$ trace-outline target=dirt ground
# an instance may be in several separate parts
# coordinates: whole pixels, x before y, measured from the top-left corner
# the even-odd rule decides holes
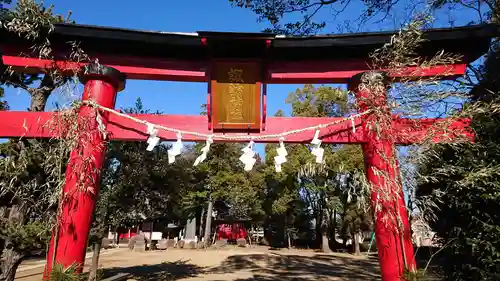
[[[190,281],[204,280],[213,281],[225,281],[229,280],[248,281],[294,280],[298,281],[309,280],[349,280],[364,281],[379,280],[378,263],[375,257],[369,258],[365,256],[356,258],[349,254],[336,253],[328,254],[319,253],[309,250],[283,250],[271,251],[264,247],[248,248],[230,248],[215,250],[201,250],[171,249],[164,251],[145,252],[143,253],[131,252],[126,249],[115,249],[102,252],[99,266],[104,270],[105,276],[125,272],[133,274],[132,280],[163,281],[169,280]],[[24,263],[17,272],[16,280],[23,281],[30,281],[41,280],[41,273],[43,269],[43,262],[37,263]],[[85,263],[90,264],[90,258]]]

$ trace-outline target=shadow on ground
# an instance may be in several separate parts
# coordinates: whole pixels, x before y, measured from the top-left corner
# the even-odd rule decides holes
[[[109,268],[104,270],[104,277],[109,277],[121,273],[131,273],[135,279],[143,281],[159,281],[176,280],[196,276],[202,272],[203,268],[197,266],[189,263],[189,259],[184,261],[179,260],[174,262],[166,262],[154,265],[146,265],[117,268]]]
[[[222,274],[235,273],[238,271],[243,271],[250,272],[251,277],[233,279],[239,281],[250,281],[291,280],[299,281],[308,280],[370,280],[379,280],[379,274],[378,263],[376,259],[354,259],[335,256],[317,254],[313,256],[283,255],[273,253],[268,255],[264,254],[242,255],[236,255],[228,257],[221,265],[206,271],[206,273],[217,274]]]
[[[175,280],[203,275],[211,280],[262,281],[279,281],[290,280],[294,281],[317,280],[346,280],[365,281],[380,280],[379,275],[378,263],[375,258],[365,259],[358,259],[320,254],[305,256],[272,253],[268,254],[235,255],[227,257],[218,267],[204,268],[191,264],[189,260],[172,262],[165,262],[161,264],[104,269],[104,278],[121,273],[131,273],[134,279],[145,281],[157,281]]]

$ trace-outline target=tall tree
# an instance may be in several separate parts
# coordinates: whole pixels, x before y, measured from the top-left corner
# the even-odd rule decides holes
[[[500,161],[500,114],[500,82],[498,68],[500,64],[499,49],[495,43],[481,70],[481,78],[476,87],[471,91],[469,104],[462,110],[470,112],[473,119],[471,125],[476,135],[476,141],[472,144],[435,146],[425,154],[424,160],[419,164],[419,170],[423,177],[420,182],[417,194],[423,203],[430,201],[437,205],[433,208],[422,208],[444,247],[442,252],[446,262],[442,264],[446,280],[495,280],[500,278],[500,216],[496,208],[500,203]]]
[[[44,249],[48,238],[59,195],[60,188],[64,179],[64,169],[68,154],[68,147],[60,146],[58,141],[50,140],[24,140],[11,140],[0,145],[0,152],[3,158],[0,163],[2,170],[0,174],[1,182],[0,200],[2,204],[1,232],[0,237],[5,240],[5,246],[2,252],[2,263],[0,275],[1,280],[13,280],[19,263],[36,249]],[[41,4],[31,0],[18,1],[12,9],[6,9],[4,5],[12,1],[1,1],[0,10],[0,31],[35,45],[31,50],[35,56],[50,59],[52,58],[50,42],[46,37],[45,28],[56,22],[66,21],[63,17],[53,13],[52,8],[47,9]],[[53,72],[49,71],[40,75],[27,74],[0,66],[0,85],[24,89],[31,96],[31,101],[28,111],[44,111],[48,99],[53,90],[67,82],[67,78],[61,76],[57,71]]]
[[[418,163],[419,178],[417,192],[417,205],[425,219],[436,233],[442,248],[440,254],[444,262],[439,264],[444,274],[444,280],[495,280],[500,278],[500,227],[500,217],[496,208],[500,203],[500,187],[498,183],[500,178],[500,151],[499,147],[500,129],[500,74],[498,70],[500,65],[500,51],[498,39],[494,39],[484,62],[480,67],[471,66],[469,76],[461,86],[467,90],[466,86],[473,87],[467,97],[467,101],[459,113],[472,119],[471,126],[476,135],[475,143],[452,145],[436,145],[427,150]],[[458,5],[463,5],[472,10],[478,12],[478,21],[498,23],[500,7],[497,1],[458,1]],[[436,1],[436,7],[453,5],[453,1]]]
[[[338,182],[330,180],[332,176],[327,169],[327,165],[307,163],[300,168],[298,175],[300,189],[299,190],[303,201],[305,201],[311,210],[316,223],[318,237],[321,237],[321,248],[323,252],[330,252],[328,230],[331,220],[336,219],[331,217],[332,213],[330,210],[338,211],[340,206],[339,198],[335,194],[338,187],[334,185]]]
[[[281,174],[275,174],[273,164],[276,145],[266,145],[266,161],[269,167],[267,179],[268,193],[273,194],[274,200],[268,204],[275,215],[285,216],[292,214],[288,210],[294,206],[300,200],[306,205],[311,217],[315,222],[317,245],[322,245],[323,251],[329,251],[328,235],[334,231],[327,231],[335,226],[336,214],[339,209],[339,182],[335,180],[337,173],[362,167],[362,155],[360,149],[350,149],[355,147],[342,147],[330,145],[321,145],[325,148],[324,158],[325,164],[310,164],[316,162],[306,145],[287,145],[288,155]],[[286,102],[292,105],[292,116],[323,117],[336,117],[343,116],[348,113],[350,109],[347,92],[340,89],[324,86],[316,88],[311,85],[305,85],[303,89],[299,89],[288,96]],[[350,158],[354,160],[342,163]],[[287,226],[282,228],[291,228]]]
[[[147,144],[143,142],[111,142],[108,147],[102,174],[100,192],[96,207],[90,241],[94,246],[94,255],[89,280],[95,280],[102,239],[106,237],[110,226],[114,228],[121,226],[128,220],[137,220],[152,219],[165,216],[175,221],[181,214],[176,210],[180,209],[180,190],[188,187],[193,182],[192,175],[192,168],[189,157],[179,157],[174,164],[168,164],[168,150],[170,146],[163,143],[159,145],[151,152],[146,151]],[[137,99],[135,108],[124,109],[124,112],[131,114],[146,114],[150,112],[143,108],[141,100]]]
[[[371,210],[370,197],[370,190],[364,176],[364,170],[351,170],[350,172],[338,175],[338,179],[340,183],[340,201],[343,206],[342,210],[341,233],[345,242],[347,238],[351,238],[353,247],[352,251],[354,255],[360,255],[360,241],[364,238],[362,234],[366,231],[371,231],[373,226],[373,215]]]
[[[253,170],[247,172],[243,170],[243,164],[239,161],[244,145],[232,143],[214,143],[211,146],[206,160],[196,167],[195,177],[199,179],[198,184],[194,185],[192,189],[189,189],[183,194],[184,210],[200,210],[204,205],[208,211],[210,205],[217,201],[225,202],[223,203],[229,207],[229,212],[224,214],[235,220],[243,219],[256,218],[262,215],[261,205],[260,201],[263,182],[263,178],[260,173],[261,169],[260,159],[258,157]],[[211,233],[210,224],[206,223],[206,229],[205,233]],[[207,221],[212,219],[212,214],[206,211]],[[197,152],[204,144],[198,144],[196,148]],[[207,244],[211,237],[204,237]]]

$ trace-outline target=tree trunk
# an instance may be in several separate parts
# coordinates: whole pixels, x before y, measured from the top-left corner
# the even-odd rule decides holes
[[[205,208],[203,205],[201,212],[200,218],[200,222],[198,234],[201,240],[202,234],[204,237],[203,226],[203,220],[205,212]]]
[[[5,240],[4,249],[2,255],[2,260],[3,260],[1,268],[0,279],[1,280],[9,281],[14,279],[17,268],[24,258],[25,256],[21,252],[17,252],[11,240],[7,238]],[[13,205],[10,209],[8,219],[10,224],[23,224],[25,215],[24,212],[19,205]]]
[[[360,239],[360,233],[358,232],[354,232],[352,236],[353,238],[353,253],[355,256],[359,256],[361,254],[360,249],[359,241]]]
[[[328,231],[328,224],[326,218],[323,217],[321,224],[321,242],[322,252],[329,253],[331,252],[331,250],[329,246]]]
[[[108,237],[109,235],[110,226],[107,227],[110,213],[110,207],[109,202],[104,210],[103,219],[97,233],[99,234],[97,240],[93,244],[93,253],[91,265],[89,275],[88,281],[96,281],[98,277],[97,274],[100,255],[100,251],[102,247],[102,243],[103,239]],[[153,227],[153,223],[151,223],[151,231]],[[114,235],[117,235],[116,231]]]
[[[31,97],[32,97],[30,106],[29,110],[35,112],[43,111],[46,105],[48,98],[50,94],[51,93],[47,94],[46,93],[37,89],[32,92]]]
[[[315,223],[315,242],[314,247],[316,248],[321,247],[322,243],[322,231],[321,226],[322,220],[320,216],[316,216]]]
[[[334,210],[333,219],[333,223],[332,238],[335,243],[335,247],[337,247],[336,232],[337,223],[336,216],[337,215],[336,210]]]
[[[153,233],[154,221],[152,221],[150,225],[150,232],[149,247],[149,251],[153,251],[153,243],[152,245],[153,241]]]
[[[331,249],[329,247],[329,242],[328,237],[326,233],[326,231],[322,233],[322,252],[326,253],[330,253],[331,251]]]
[[[101,247],[102,243],[102,240],[99,240],[93,244],[93,250],[92,263],[90,269],[88,281],[96,281],[97,279],[97,273],[99,260]]]
[[[120,233],[118,233],[118,227],[115,227],[114,230],[115,235],[114,240],[114,244],[117,248],[119,244],[119,242]]]
[[[210,194],[207,210],[206,217],[205,228],[204,239],[204,243],[203,243],[205,248],[209,247],[211,244],[210,240],[212,215],[213,205],[212,199]]]
[[[32,88],[28,91],[31,96],[31,102],[29,110],[33,112],[37,112],[44,111],[46,106],[47,101],[49,97],[53,90],[57,87],[54,82],[50,75],[44,75],[38,88]]]
[[[3,206],[1,207],[0,208],[0,215],[2,219],[3,219],[7,218],[8,212],[8,207],[4,206]],[[5,240],[0,238],[0,257],[2,256],[5,243]]]
[[[288,239],[288,234],[287,219],[287,215],[284,215],[284,219],[281,221],[283,221],[283,225],[282,230],[283,228],[283,235],[281,243],[280,241],[280,246],[283,247],[284,247],[285,243]]]
[[[17,252],[12,248],[8,248],[12,245],[7,244],[10,242],[8,240],[6,244],[8,246],[4,249],[2,257],[3,261],[1,267],[0,280],[5,281],[14,281],[15,275],[18,267],[21,263],[25,256],[22,254]]]
[[[288,249],[291,249],[292,248],[291,243],[290,233],[287,231],[288,241]]]

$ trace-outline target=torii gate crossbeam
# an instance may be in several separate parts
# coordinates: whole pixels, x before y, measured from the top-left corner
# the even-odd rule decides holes
[[[469,120],[455,120],[449,124],[447,119],[428,118],[410,119],[401,118],[393,114],[393,127],[396,134],[396,145],[406,145],[422,143],[430,136],[429,131],[432,130],[433,142],[446,142],[461,136],[472,138],[472,134],[467,128],[469,124]],[[17,137],[21,136],[31,138],[58,138],[58,132],[48,126],[56,114],[52,112],[42,112],[0,111],[0,120],[10,120],[0,123],[0,138]],[[155,124],[172,127],[185,131],[192,131],[207,134],[214,133],[206,128],[206,116],[196,115],[177,115],[131,114],[130,116]],[[356,129],[353,133],[352,122],[345,122],[322,129],[320,136],[323,143],[328,144],[363,144],[368,142],[369,138],[364,130],[361,130],[362,119],[356,118],[353,123]],[[266,130],[261,133],[240,133],[249,137],[265,134],[278,134],[285,131],[289,131],[331,122],[344,119],[340,118],[315,117],[268,117]],[[107,131],[111,140],[136,141],[146,141],[149,136],[143,132],[145,126],[118,115],[109,115]],[[311,139],[311,132],[304,132],[288,136],[283,142],[287,143],[308,143]],[[157,135],[167,141],[175,141],[177,136],[174,132],[162,131]],[[185,134],[183,141],[205,141],[205,138]],[[277,143],[280,139],[255,140],[256,143]],[[214,141],[221,142],[228,141],[215,138]]]

